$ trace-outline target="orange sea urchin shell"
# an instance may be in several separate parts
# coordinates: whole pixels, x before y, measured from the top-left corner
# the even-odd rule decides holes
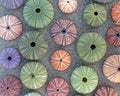
[[[107,33],[107,39],[110,44],[114,46],[120,46],[120,27],[112,27],[114,28],[110,28]]]
[[[120,2],[118,2],[113,6],[111,14],[113,21],[114,19],[115,24],[120,25]]]
[[[77,7],[77,0],[59,0],[59,7],[62,12],[67,13],[71,13],[75,11]]]
[[[67,51],[63,50],[58,50],[52,54],[51,59],[51,63],[54,68],[55,69],[61,71],[65,70],[70,66],[71,62],[71,56],[70,55]]]

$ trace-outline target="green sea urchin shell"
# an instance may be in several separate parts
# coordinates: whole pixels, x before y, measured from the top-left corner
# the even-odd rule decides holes
[[[30,92],[32,93],[29,93],[23,96],[42,96],[39,94],[34,92]]]
[[[114,0],[95,0],[96,2],[103,3],[108,3]]]
[[[52,20],[54,16],[54,11],[53,7],[49,1],[47,0],[29,0],[26,4],[23,11],[23,15],[26,22],[31,26],[35,28],[42,28],[47,26]]]
[[[98,77],[96,73],[92,68],[86,66],[82,66],[77,68],[73,71],[71,78],[71,83],[74,89],[78,92],[84,94],[92,92],[96,87],[98,83]]]
[[[41,58],[43,58],[43,55],[44,57],[48,49],[48,44],[44,37],[41,33],[37,32],[30,31],[32,32],[28,32],[24,34],[21,38],[19,42],[19,49],[21,53],[23,56],[24,57],[31,60],[37,60]]]
[[[85,9],[83,13],[83,18],[86,23],[90,26],[93,27],[97,27],[102,25],[106,20],[107,16],[107,12],[105,8],[105,7],[102,6],[98,4],[93,3],[93,4],[88,5]]]
[[[47,79],[47,71],[43,65],[37,62],[30,62],[28,63],[24,66],[23,67],[21,70],[20,77],[21,80],[24,85],[28,88],[33,89],[37,89],[43,86],[45,83]]]
[[[106,44],[105,40],[101,37],[102,36],[96,33],[92,32],[91,33],[87,33],[82,36],[79,40],[77,44],[77,51],[80,57],[84,60],[88,62],[95,62],[100,60],[104,55],[106,51]]]

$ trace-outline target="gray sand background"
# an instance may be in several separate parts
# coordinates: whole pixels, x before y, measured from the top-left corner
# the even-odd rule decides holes
[[[74,96],[78,94],[72,87],[70,83],[70,80],[71,74],[75,68],[80,66],[82,65],[89,66],[96,70],[97,73],[99,77],[99,83],[96,89],[100,87],[101,86],[109,86],[117,90],[118,94],[118,96],[120,96],[120,86],[119,82],[118,84],[113,83],[106,79],[106,78],[103,74],[102,70],[102,66],[104,62],[107,57],[113,54],[120,54],[120,48],[118,47],[114,47],[108,44],[108,42],[106,42],[107,44],[107,51],[104,57],[99,61],[95,63],[88,63],[84,61],[80,58],[79,57],[76,51],[76,45],[78,40],[82,35],[82,34],[90,32],[95,32],[101,34],[104,39],[106,39],[106,33],[109,28],[115,26],[113,21],[111,18],[110,14],[112,6],[118,1],[120,1],[120,0],[113,0],[113,2],[106,4],[102,5],[106,7],[107,13],[108,13],[106,22],[100,27],[96,28],[92,28],[90,27],[83,21],[82,16],[83,9],[89,4],[90,4],[94,1],[90,0],[78,0],[78,7],[76,11],[74,13],[70,14],[65,14],[60,11],[58,7],[58,0],[49,0],[52,4],[55,10],[55,15],[54,19],[46,28],[40,29],[38,30],[30,27],[25,21],[23,17],[23,7],[20,8],[16,10],[8,10],[5,8],[0,4],[0,17],[9,14],[14,15],[18,17],[22,22],[24,27],[24,29],[23,33],[25,33],[32,30],[41,32],[41,33],[45,35],[49,43],[49,50],[46,56],[43,60],[40,60],[41,63],[44,64],[47,69],[48,73],[48,78],[46,84],[41,88],[37,90],[33,90],[27,89],[23,84],[23,89],[21,95],[19,96],[24,96],[26,93],[34,91],[41,93],[43,96],[46,94],[46,90],[47,84],[50,80],[56,77],[61,77],[65,79],[66,79],[70,86],[70,91],[69,96]],[[60,20],[62,19],[67,19],[71,20],[76,24],[78,32],[78,37],[73,44],[63,47],[56,44],[54,42],[51,38],[50,35],[50,30],[52,26],[56,20]],[[65,71],[61,72],[55,71],[50,64],[49,59],[52,53],[58,49],[64,49],[68,51],[72,56],[72,63],[70,67]],[[23,58],[22,59],[22,63],[18,67],[13,70],[7,70],[3,68],[1,64],[0,65],[0,78],[2,78],[9,75],[13,75],[19,78],[20,71],[23,65],[24,66],[29,61]],[[4,48],[9,47],[13,47],[18,48],[18,46],[17,44],[20,38],[18,38],[15,40],[11,41],[7,41],[3,40],[0,38],[0,53]],[[95,91],[93,91],[93,92],[89,94],[83,95],[81,96],[93,96],[93,95]]]

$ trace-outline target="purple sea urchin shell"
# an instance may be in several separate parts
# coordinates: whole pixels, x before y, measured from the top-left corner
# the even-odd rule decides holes
[[[8,9],[16,9],[22,6],[24,2],[24,0],[1,0],[2,5]]]
[[[13,76],[8,76],[2,79],[0,79],[0,96],[19,96],[22,89],[22,85],[20,81],[20,80]]]
[[[12,69],[16,67],[20,64],[21,60],[21,56],[17,49],[13,48],[7,48],[3,50],[0,56],[0,62],[3,66],[4,67],[7,69]]]

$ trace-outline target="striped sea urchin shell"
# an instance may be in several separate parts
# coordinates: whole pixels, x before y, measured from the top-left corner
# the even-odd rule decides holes
[[[115,89],[108,87],[101,87],[96,91],[95,96],[118,96],[118,95]]]
[[[46,69],[41,63],[37,62],[30,62],[26,64],[26,66],[25,64],[21,70],[20,77],[20,78],[22,82],[27,88],[32,89],[38,89],[44,85],[47,79],[47,70]]]
[[[19,80],[15,77],[11,76],[8,76],[0,80],[0,96],[19,96],[21,92],[22,88],[22,86]]]
[[[89,26],[94,27],[98,27],[102,25],[106,20],[107,16],[107,12],[104,6],[101,5],[96,3],[92,3],[94,4],[90,4],[84,9],[83,14],[83,18],[84,20]]]
[[[21,21],[16,17],[12,15],[6,15],[0,18],[0,37],[3,39],[7,40],[11,40],[15,39],[21,35],[23,30],[23,27]]]
[[[54,69],[61,71],[65,70],[70,66],[71,62],[71,57],[69,53],[67,51],[63,50],[58,50],[54,52],[51,57],[51,63]]]
[[[108,3],[113,1],[115,0],[93,0],[100,3]]]
[[[21,62],[21,55],[20,54],[16,48],[6,48],[1,52],[0,57],[0,62],[3,66],[4,67],[7,69],[13,69],[17,67]]]
[[[47,92],[48,96],[68,96],[69,92],[69,86],[66,80],[65,80],[61,78],[54,78],[56,79],[52,79],[48,84],[47,88]]]
[[[30,92],[32,93],[29,93],[23,96],[41,96],[41,95],[35,92]]]
[[[56,21],[51,30],[51,36],[56,43],[60,45],[64,45],[62,46],[68,45],[74,42],[77,36],[77,30],[75,25],[72,21],[68,20],[58,20],[60,21]]]
[[[75,11],[77,7],[77,0],[59,0],[59,4],[58,4],[61,11],[65,13],[71,13]]]
[[[4,7],[6,7],[8,9],[17,9],[23,5],[25,1],[26,0],[0,0]]]
[[[120,27],[115,26],[115,27],[109,29],[107,33],[107,40],[111,45],[116,46],[120,46]]]
[[[114,21],[116,25],[120,25],[120,2],[117,2],[113,7],[111,13],[112,18]]]
[[[102,36],[100,34],[93,32],[89,32],[91,33],[87,33],[82,36],[81,37],[78,42],[77,45],[77,51],[79,56],[84,60],[88,62],[96,62],[103,58],[104,54],[105,56],[106,50],[107,48],[106,43]]]
[[[25,33],[20,39],[18,44],[19,46],[19,51],[21,52],[22,56],[26,58],[27,59],[33,60],[37,60],[41,59],[46,56],[46,54],[48,50],[48,43],[45,38],[44,35],[39,32],[33,31],[32,31]]]
[[[90,67],[86,66],[81,66],[77,68],[72,72],[71,79],[71,84],[76,91],[80,93],[85,94],[92,92],[96,87],[98,83],[99,78],[98,77],[97,72],[96,74],[95,70]]]
[[[23,10],[23,15],[25,20],[31,27],[38,28],[43,28],[47,26],[48,26],[49,23],[53,20],[54,14],[54,10],[52,5],[49,0],[28,0],[28,1],[25,6]]]
[[[112,55],[110,56],[106,59],[106,60],[103,65],[103,72],[104,74],[107,78],[108,79],[113,82],[115,83],[119,83],[120,81],[120,55]]]

